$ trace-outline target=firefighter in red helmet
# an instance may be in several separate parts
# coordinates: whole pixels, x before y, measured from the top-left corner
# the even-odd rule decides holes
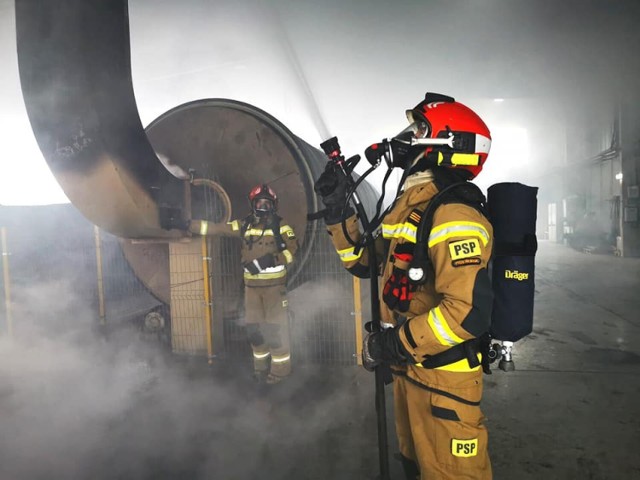
[[[484,195],[471,181],[480,171],[488,156],[491,140],[489,129],[475,112],[448,96],[428,93],[423,101],[407,112],[410,126],[395,137],[367,149],[366,156],[374,164],[384,156],[389,168],[399,168],[403,171],[399,194],[381,222],[381,232],[376,238],[376,249],[381,253],[381,331],[366,335],[363,347],[363,363],[368,370],[385,363],[390,366],[394,379],[394,405],[396,429],[404,471],[407,479],[490,479],[492,475],[487,446],[487,433],[481,408],[483,364],[483,340],[489,328],[493,295],[487,270],[492,251],[493,230],[484,213]],[[351,242],[361,237],[358,221],[351,208],[345,208],[347,192],[345,176],[337,169],[328,167],[314,186],[326,205],[325,223],[345,268],[357,276],[369,276],[367,248],[356,249]],[[348,219],[340,218],[341,212],[347,212]],[[343,220],[348,234],[343,234]]]
[[[239,237],[242,241],[241,258],[245,288],[245,307],[247,336],[253,350],[254,378],[261,383],[274,384],[278,383],[291,374],[291,360],[289,326],[287,310],[288,306],[286,285],[287,269],[291,266],[298,247],[298,243],[293,229],[277,215],[278,199],[276,194],[267,184],[259,184],[250,191],[248,197],[252,212],[243,220],[234,220],[225,224],[219,224],[193,219],[190,224],[190,231],[197,234],[230,236]]]

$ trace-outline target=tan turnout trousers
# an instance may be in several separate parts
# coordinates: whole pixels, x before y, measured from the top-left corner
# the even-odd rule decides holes
[[[399,329],[399,339],[412,358],[408,366],[391,365],[394,381],[395,424],[401,453],[405,458],[404,466],[414,467],[421,480],[488,480],[493,477],[488,452],[488,435],[480,405],[482,394],[482,368],[463,359],[451,364],[431,369],[421,366],[423,360],[483,334],[488,330],[493,297],[487,269],[492,249],[493,230],[488,220],[473,207],[459,203],[446,203],[436,208],[428,241],[428,254],[431,264],[426,284],[417,286],[407,311],[399,312],[392,310],[381,300],[381,320],[385,327],[397,325],[401,316],[406,320]],[[382,274],[380,283],[383,287],[395,270],[407,270],[409,263],[394,255],[410,244],[408,251],[412,251],[417,241],[417,231],[422,213],[438,190],[428,177],[416,175],[407,179],[404,192],[383,220],[376,245]],[[343,233],[341,224],[327,226],[336,249],[345,267],[354,275],[367,277],[369,260],[367,248],[356,252]],[[359,239],[360,235],[357,219],[354,215],[345,222],[351,239]]]
[[[258,372],[266,371],[269,367],[269,359],[271,362],[270,373],[275,376],[284,377],[291,373],[291,364],[289,322],[288,323],[286,287],[282,285],[265,287],[245,287],[245,307],[246,311],[247,331],[253,352],[254,369]]]

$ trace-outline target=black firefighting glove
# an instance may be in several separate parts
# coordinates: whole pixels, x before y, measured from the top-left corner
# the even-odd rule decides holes
[[[268,253],[250,262],[245,263],[243,266],[247,271],[253,275],[255,275],[259,273],[267,268],[275,266],[275,259],[273,254]]]
[[[332,163],[327,163],[327,166],[314,185],[314,191],[321,196],[322,201],[326,207],[324,215],[326,225],[333,225],[341,222],[343,218],[342,213],[346,201],[348,186],[347,178],[344,172],[336,165]],[[347,218],[355,213],[353,209],[350,205],[345,208],[344,218]]]
[[[381,331],[367,334],[364,339],[363,344],[362,355],[363,367],[368,371],[373,371],[379,365],[383,363],[399,365],[406,364],[411,356],[404,347],[399,337],[399,328],[388,328]]]
[[[414,293],[416,289],[416,285],[410,282],[408,278],[407,271],[394,266],[392,272],[383,289],[383,300],[390,309],[399,312],[407,312]]]

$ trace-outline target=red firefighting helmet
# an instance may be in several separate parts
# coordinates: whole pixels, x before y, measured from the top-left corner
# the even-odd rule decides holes
[[[487,159],[491,144],[491,136],[488,128],[481,118],[471,109],[447,96],[433,93],[427,93],[424,100],[412,109],[406,112],[408,120],[411,124],[404,132],[412,130],[416,145],[423,145],[427,147],[419,157],[427,157],[427,166],[440,166],[466,170],[471,173],[471,178],[477,177]]]
[[[264,199],[271,201],[272,209],[268,212],[265,213],[271,213],[277,211],[278,203],[277,195],[268,185],[264,184],[259,184],[252,188],[248,195],[248,199],[252,209],[253,213],[264,212],[266,211],[262,208],[258,208],[257,204],[259,200]]]

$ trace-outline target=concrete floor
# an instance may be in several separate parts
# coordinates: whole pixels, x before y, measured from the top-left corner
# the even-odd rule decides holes
[[[66,362],[64,368],[53,368],[42,355],[22,357],[0,343],[0,365],[13,361],[12,369],[0,369],[0,479],[195,479],[242,480],[256,478],[271,480],[375,479],[378,468],[372,375],[357,367],[300,367],[289,382],[269,390],[252,385],[245,370],[226,367],[213,370],[168,359],[131,344],[113,349],[113,343],[87,350],[85,341],[75,341],[64,351],[55,344],[51,356]],[[506,373],[496,369],[486,380],[483,408],[488,420],[490,447],[495,479],[640,479],[640,457],[635,450],[640,443],[640,315],[640,260],[578,253],[562,246],[542,242],[537,260],[536,303],[534,333],[516,345],[516,372]],[[391,388],[387,388],[390,452],[396,451],[391,408]],[[392,479],[401,478],[399,463],[391,459]]]
[[[534,332],[517,344],[516,363],[517,371],[512,373],[499,372],[486,380],[485,411],[489,418],[490,446],[496,479],[516,478],[521,479],[621,479],[640,478],[640,459],[634,447],[640,443],[640,298],[640,259],[625,259],[611,256],[583,254],[555,244],[542,242],[537,259]]]

